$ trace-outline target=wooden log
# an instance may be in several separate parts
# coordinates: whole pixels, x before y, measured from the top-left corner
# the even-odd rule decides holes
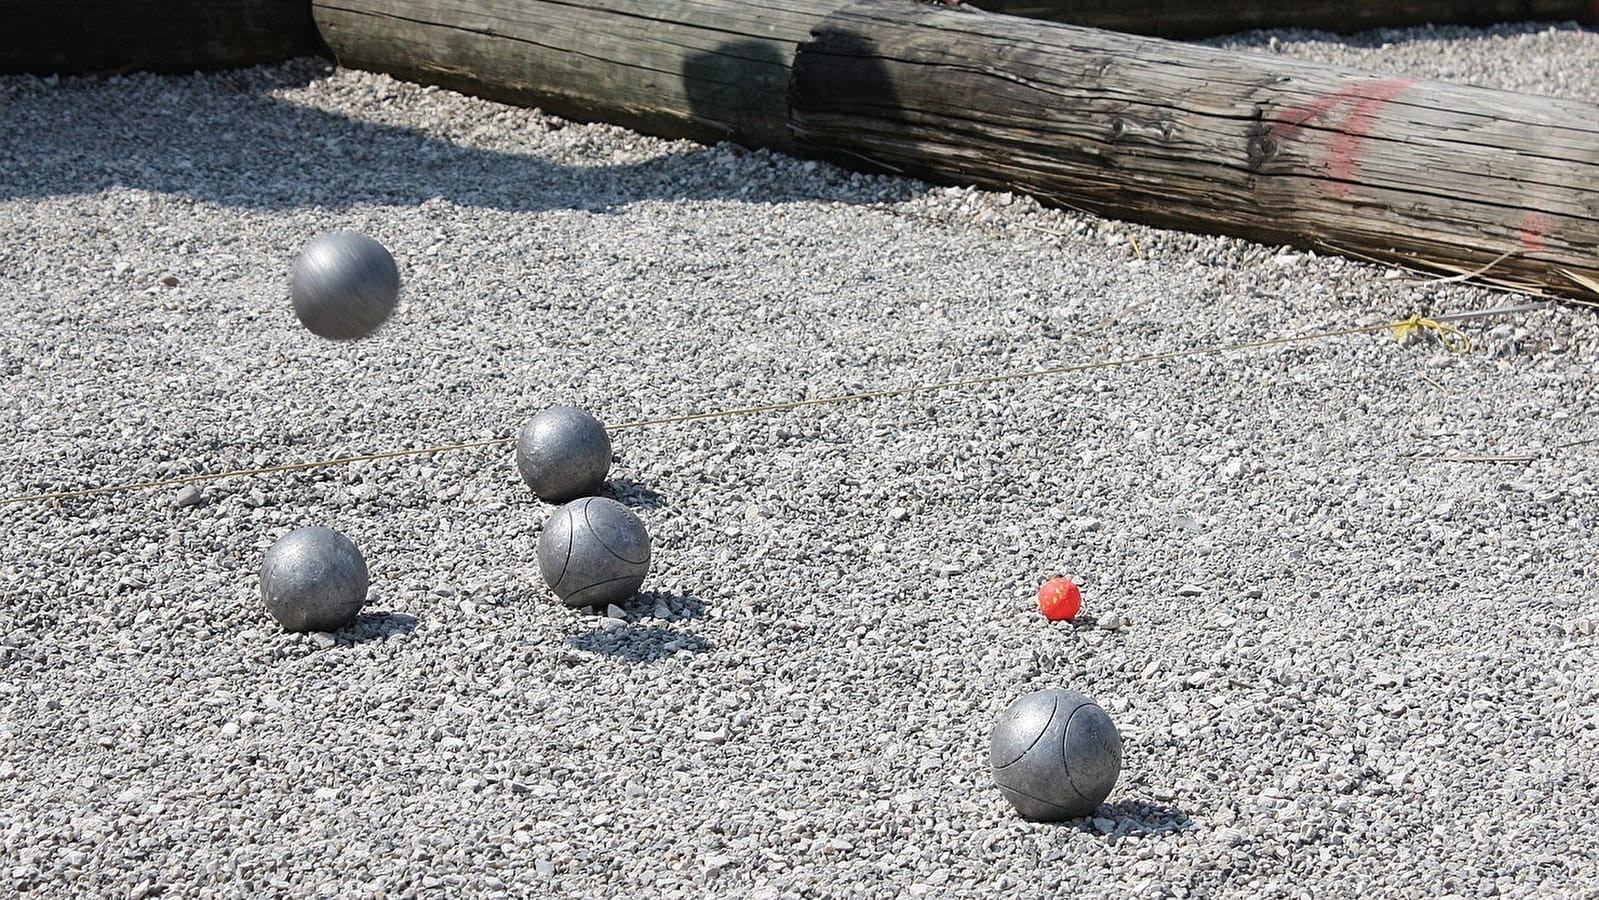
[[[1599,106],[1405,78],[972,11],[876,0],[861,0],[827,18],[796,54],[790,121],[797,138],[847,164],[864,159],[930,179],[1026,192],[1065,206],[1152,224],[1387,259],[1453,272],[1478,270],[1504,283],[1588,297],[1599,295]]]
[[[1298,28],[1347,33],[1374,28],[1423,25],[1486,25],[1509,22],[1542,21],[1577,21],[1593,25],[1599,18],[1599,0],[1298,0],[1289,4],[1278,0],[1223,0],[1214,3],[1191,0],[972,0],[972,5],[987,11],[1168,38],[1193,38],[1259,29]]]
[[[796,46],[808,39],[812,28],[849,0],[435,0],[313,0],[314,16],[325,40],[342,64],[543,109],[568,118],[615,123],[657,135],[710,141],[727,140],[785,150],[796,149],[787,128],[787,90]],[[976,0],[976,5],[1012,6],[1094,27],[1200,33],[1271,24],[1323,24],[1339,22],[1338,7],[1354,6],[1350,21],[1361,21],[1362,11],[1393,9],[1392,21],[1422,22],[1433,12],[1460,19],[1476,8],[1532,13],[1569,10],[1596,0],[1311,0],[1288,5],[1261,0],[1200,4],[1166,0]]]
[[[311,0],[316,23],[332,53],[345,65],[542,109],[571,119],[616,123],[656,135],[711,141],[726,140],[790,151],[797,149],[787,127],[788,86],[796,48],[825,17],[846,5],[846,0],[502,0]],[[977,4],[1065,18],[1076,24],[1133,31],[1212,32],[1232,27],[1369,21],[1375,10],[1393,10],[1392,20],[1463,19],[1474,9],[1495,10],[1488,17],[1561,13],[1566,16],[1599,0],[1311,0],[1290,4],[1266,0],[1231,0],[1211,4],[1164,0],[975,0]]]
[[[581,121],[605,121],[657,135],[713,142],[727,140],[779,149],[793,149],[787,125],[788,85],[795,47],[809,37],[811,29],[848,0],[654,0],[646,3],[634,0],[314,0],[314,17],[327,43],[341,64],[529,106]]]
[[[0,73],[59,74],[142,70],[176,72],[244,66],[326,53],[311,16],[309,0],[198,0],[192,3],[169,0],[0,0]]]
[[[771,0],[757,5],[739,0],[573,0],[314,0],[315,21],[341,63],[544,109],[571,118],[612,122],[654,134],[825,154],[849,166],[868,158],[933,179],[1025,191],[1059,203],[1156,224],[1437,265],[1447,271],[1477,268],[1508,252],[1491,275],[1587,295],[1576,279],[1594,277],[1596,110],[1591,106],[1377,76],[1352,70],[1190,47],[1001,16],[926,7],[906,0]],[[1085,0],[1084,9],[1108,15],[1119,8],[1101,0]],[[1126,0],[1133,9],[1162,0]]]

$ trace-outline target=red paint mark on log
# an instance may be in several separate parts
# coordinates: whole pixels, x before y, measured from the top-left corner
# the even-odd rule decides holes
[[[1347,191],[1347,182],[1354,174],[1362,146],[1369,135],[1377,114],[1384,105],[1413,84],[1413,80],[1401,78],[1385,78],[1354,85],[1328,94],[1309,104],[1284,110],[1270,131],[1284,144],[1297,138],[1302,128],[1318,118],[1330,117],[1329,127],[1336,129],[1331,139],[1327,160],[1327,174],[1334,182],[1329,189],[1339,196]],[[1348,106],[1340,121],[1327,115]]]
[[[1556,224],[1552,217],[1540,212],[1529,212],[1523,217],[1520,227],[1520,237],[1523,247],[1528,250],[1539,251],[1545,249],[1544,239],[1554,228]]]

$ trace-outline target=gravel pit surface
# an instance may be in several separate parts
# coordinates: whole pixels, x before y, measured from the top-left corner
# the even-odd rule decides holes
[[[0,497],[505,439],[549,404],[578,404],[611,425],[617,457],[606,492],[643,517],[655,541],[645,593],[603,615],[565,609],[541,583],[532,550],[549,511],[519,481],[508,443],[0,507],[0,894],[19,896],[637,897],[1016,896],[1129,897],[1599,896],[1599,575],[1595,311],[1562,305],[1452,321],[1474,346],[1457,354],[1432,332],[1316,335],[1405,319],[1520,306],[1528,299],[1295,250],[1145,228],[1037,206],[1024,198],[861,174],[759,151],[658,140],[308,61],[191,77],[0,78],[0,431]],[[1232,46],[1599,102],[1599,32],[1541,25],[1324,35],[1275,31],[1228,39]],[[1122,729],[1127,757],[1110,800],[1081,822],[1036,826],[1014,816],[985,769],[989,727],[1012,698],[1053,685],[1093,695]],[[405,279],[401,308],[370,340],[330,344],[301,328],[289,310],[286,275],[301,245],[338,228],[370,233],[393,251]],[[262,607],[257,576],[264,549],[291,528],[337,527],[365,550],[374,590],[356,626],[336,634],[284,635]],[[1057,572],[1084,586],[1076,622],[1046,623],[1032,594]],[[905,387],[924,390],[786,409],[670,419]],[[1063,367],[1070,372],[981,383],[968,380]]]

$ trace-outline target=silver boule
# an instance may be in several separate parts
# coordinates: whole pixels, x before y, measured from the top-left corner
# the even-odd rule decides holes
[[[593,416],[584,410],[569,406],[554,406],[534,416],[519,432],[515,456],[519,474],[537,496],[547,502],[560,503],[596,493],[601,489],[609,472],[612,459],[612,446],[606,428]]]
[[[622,602],[637,593],[647,574],[651,553],[650,537],[642,521],[622,503],[604,497],[584,497],[561,506],[549,518],[537,541],[537,557],[541,574],[548,586],[570,607],[601,606]]]
[[[334,232],[314,238],[302,251],[293,266],[291,276],[291,301],[297,317],[312,333],[334,340],[351,340],[368,336],[388,319],[399,300],[400,276],[395,261],[382,244],[370,237],[352,232]]]
[[[353,623],[365,603],[369,586],[369,571],[363,555],[351,540],[335,530],[319,526],[308,526],[293,530],[276,541],[265,553],[260,574],[262,597],[271,615],[289,632],[336,631]]]
[[[1088,816],[1108,796],[1120,773],[1123,740],[1104,710],[1083,694],[1063,689],[1046,689],[1025,695],[1012,703],[1000,716],[991,735],[989,761],[996,785],[1022,818],[1041,822],[1058,821]]]

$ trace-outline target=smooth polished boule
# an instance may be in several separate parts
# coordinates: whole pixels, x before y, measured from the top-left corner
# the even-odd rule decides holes
[[[637,593],[647,574],[651,553],[650,537],[642,521],[624,505],[608,498],[584,497],[561,506],[551,515],[539,537],[536,552],[541,574],[547,584],[565,604],[572,607],[601,606],[624,601]]]
[[[519,432],[515,457],[519,474],[537,496],[546,502],[561,503],[597,493],[605,482],[612,460],[612,446],[606,428],[590,413],[572,406],[554,406],[540,413],[527,422]]]
[[[363,555],[351,540],[335,530],[319,526],[308,526],[293,530],[276,541],[265,553],[260,575],[262,597],[271,615],[289,632],[336,631],[353,623],[365,603],[369,586],[369,571]]]
[[[313,333],[332,340],[354,340],[371,334],[389,318],[398,302],[401,277],[392,255],[379,242],[368,236],[351,232],[334,232],[317,237],[306,246],[294,263],[291,275],[291,301],[297,317]]]
[[[1083,694],[1063,689],[1047,689],[1027,694],[1013,702],[1000,716],[990,738],[990,765],[996,785],[1022,818],[1043,822],[1080,818],[1089,815],[1108,796],[1120,773],[1123,740],[1104,710]]]

